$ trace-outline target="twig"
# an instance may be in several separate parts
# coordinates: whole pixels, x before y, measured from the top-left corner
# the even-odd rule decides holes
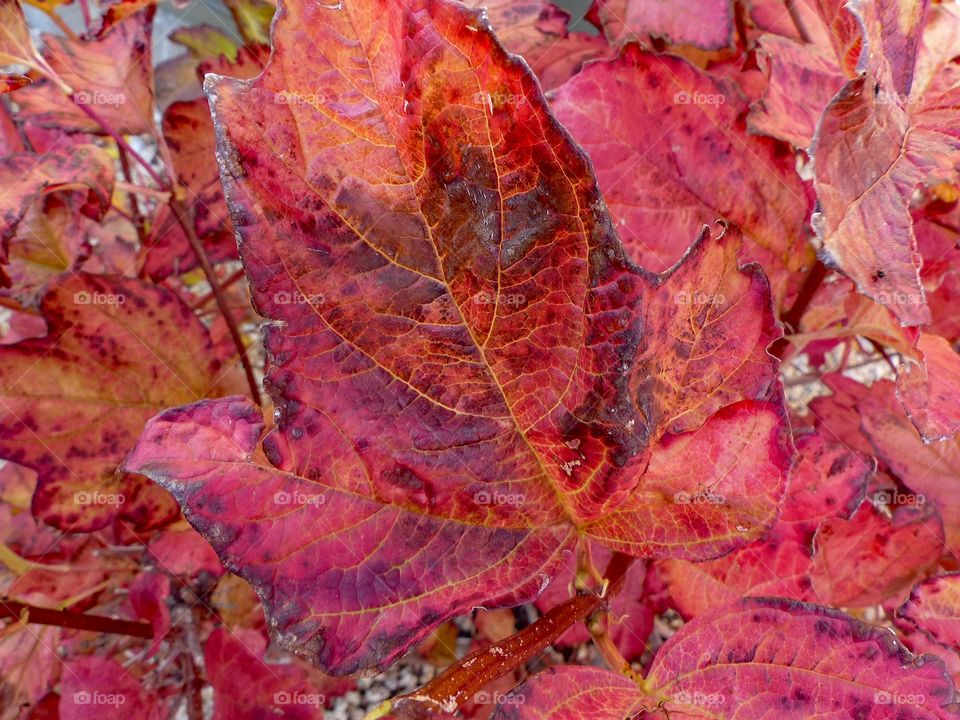
[[[51,20],[71,42],[80,43],[80,39],[76,34],[63,20],[57,13],[55,9],[51,8],[52,9],[46,10],[46,14]]]
[[[11,618],[26,623],[31,623],[98,632],[125,635],[150,639],[154,638],[152,626],[142,622],[122,620],[101,616],[42,608],[2,598],[0,602],[0,618]]]
[[[169,201],[171,194],[169,191],[162,191],[134,184],[129,179],[126,181],[115,181],[115,187],[132,194],[142,195],[154,198],[163,203],[167,203]]]
[[[127,186],[122,188],[127,190],[128,198],[130,205],[130,218],[135,228],[141,247],[146,246],[147,242],[145,225],[136,194],[133,190],[132,180],[133,178],[127,153],[122,148],[118,148],[118,154],[122,171],[127,182],[115,182],[115,186]]]
[[[207,279],[227,326],[232,339],[237,349],[251,392],[251,396],[258,405],[262,404],[261,396],[253,369],[247,354],[247,350],[237,326],[215,272],[193,226],[191,213],[181,200],[171,200],[170,207],[189,242]]]
[[[818,259],[808,273],[793,304],[787,312],[780,319],[788,334],[795,334],[805,313],[817,291],[822,284],[828,273],[828,268]],[[789,343],[788,339],[782,338],[776,342],[770,353],[782,360]]]
[[[220,286],[222,290],[225,290],[234,284],[245,276],[245,270],[241,268],[221,282]],[[191,305],[191,309],[196,310],[206,305],[216,295],[211,291],[202,296]]]

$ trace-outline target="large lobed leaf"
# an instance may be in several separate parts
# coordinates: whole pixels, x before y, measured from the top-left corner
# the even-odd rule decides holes
[[[502,701],[494,720],[619,720],[623,718],[702,718],[744,720],[750,718],[796,720],[809,718],[889,720],[914,720],[958,717],[957,694],[942,662],[930,656],[914,657],[885,629],[869,627],[834,610],[782,600],[743,599],[684,626],[659,651],[644,682],[645,694],[633,682],[615,673],[595,668],[567,666],[536,675]]]
[[[759,536],[774,519],[792,457],[776,364],[764,349],[777,336],[766,282],[757,270],[736,265],[737,234],[702,236],[677,268],[657,277],[630,264],[612,228],[587,159],[549,113],[536,82],[523,63],[504,53],[481,16],[444,0],[345,0],[336,6],[293,1],[280,7],[270,64],[255,81],[207,78],[225,190],[256,306],[267,318],[268,386],[277,408],[275,428],[259,441],[264,422],[250,402],[233,397],[168,411],[150,422],[125,468],[148,475],[176,494],[191,522],[209,539],[228,567],[248,579],[261,594],[277,639],[337,673],[385,666],[444,619],[472,608],[531,600],[562,564],[578,533],[637,554],[711,558]],[[690,502],[712,492],[722,494],[722,503]],[[706,277],[711,295],[697,295]]]

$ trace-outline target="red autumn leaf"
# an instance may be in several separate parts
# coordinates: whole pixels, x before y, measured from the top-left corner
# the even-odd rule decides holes
[[[916,580],[937,563],[944,550],[944,531],[942,521],[931,506],[904,505],[894,508],[890,519],[870,503],[864,503],[851,519],[829,519],[820,525],[814,538],[815,553],[810,573],[814,592],[821,602],[840,607],[865,607],[875,605],[889,599],[899,602]]]
[[[104,150],[92,145],[77,145],[66,149],[39,155],[32,153],[16,153],[0,158],[0,252],[0,285],[9,287],[10,281],[2,266],[9,262],[9,243],[16,233],[21,220],[33,204],[49,193],[80,193],[77,210],[91,217],[100,218],[110,206],[114,175],[113,162]]]
[[[91,656],[67,661],[61,677],[59,716],[61,720],[128,720],[133,717],[139,720],[161,720],[167,716],[166,703],[154,693],[149,693],[142,687],[136,678],[115,661],[101,657]]]
[[[679,265],[656,279],[657,290],[649,295],[644,309],[647,327],[655,328],[638,354],[631,380],[632,396],[642,399],[641,411],[657,437],[663,432],[680,433],[698,428],[716,411],[741,399],[768,400],[779,397],[778,362],[766,349],[783,335],[771,312],[769,283],[758,265],[740,266],[737,258],[740,247],[739,233],[725,228],[718,239],[710,239],[705,229]]]
[[[327,700],[323,687],[316,687],[310,683],[307,671],[295,664],[267,663],[263,657],[266,648],[261,635],[250,632],[232,634],[224,628],[218,628],[208,638],[204,651],[205,663],[214,692],[214,707],[213,720],[229,720],[258,717],[261,713],[265,716],[282,720],[322,720]]]
[[[915,328],[903,328],[889,309],[857,293],[854,284],[846,278],[836,277],[819,288],[802,319],[798,332],[790,337],[790,341],[798,348],[806,348],[811,342],[860,337],[875,341],[886,348],[900,352],[905,358],[917,355],[916,345],[918,332]]]
[[[537,76],[544,91],[558,87],[578,71],[583,63],[609,53],[611,49],[605,38],[586,34],[585,32],[569,32],[570,14],[545,0],[468,0],[466,6],[484,9],[498,38],[507,50],[524,58]]]
[[[105,526],[118,515],[146,528],[169,521],[173,512],[169,497],[142,478],[114,476],[115,470],[150,416],[168,406],[217,393],[219,374],[205,328],[173,292],[128,279],[75,275],[53,285],[39,306],[50,328],[47,335],[0,348],[0,456],[38,471],[39,480],[32,511],[40,518],[63,529],[93,529]]]
[[[768,75],[768,85],[761,99],[752,104],[748,124],[751,130],[788,142],[799,148],[809,148],[822,112],[847,79],[841,70],[831,49],[774,35],[765,35],[759,41],[759,57]]]
[[[602,668],[585,666],[559,666],[539,673],[528,680],[518,689],[501,700],[491,720],[544,720],[548,718],[555,720],[610,720],[636,717],[636,713],[649,704],[639,691],[635,682],[621,675]]]
[[[960,648],[960,573],[948,573],[927,578],[916,585],[909,597],[897,611],[897,616],[922,632],[937,643],[955,650]]]
[[[916,347],[922,354],[922,360],[918,363],[906,358],[898,368],[897,383],[897,393],[911,421],[926,442],[946,440],[955,434],[960,427],[960,404],[955,400],[960,394],[960,357],[948,341],[941,337],[922,333]]]
[[[7,272],[11,280],[11,288],[0,290],[0,295],[16,299],[23,307],[36,307],[47,283],[61,273],[80,269],[93,253],[91,238],[98,228],[97,223],[81,215],[68,198],[54,196],[45,197],[30,205],[10,243]]]
[[[821,380],[831,393],[827,396],[815,398],[809,405],[811,412],[815,419],[818,430],[827,440],[842,443],[851,449],[868,456],[875,454],[875,449],[861,428],[861,416],[856,404],[869,393],[869,388],[854,380],[837,373],[831,373],[823,376]]]
[[[960,299],[960,219],[957,215],[957,198],[948,196],[947,205],[953,211],[946,216],[931,214],[919,218],[915,225],[918,247],[923,259],[921,278],[925,288],[927,303],[931,310],[932,322],[925,330],[954,342],[960,340],[960,314],[954,312],[955,303]],[[960,36],[960,21],[956,26]]]
[[[618,498],[606,515],[583,526],[587,535],[616,550],[638,556],[673,556],[696,560],[714,557],[756,539],[773,521],[784,490],[785,470],[792,462],[792,450],[784,431],[783,420],[774,403],[743,401],[719,411],[699,428],[689,433],[665,436],[636,487],[628,496]]]
[[[125,467],[153,478],[177,496],[192,524],[210,540],[227,566],[259,588],[277,640],[337,673],[384,666],[442,622],[477,605],[500,606],[532,599],[559,568],[578,531],[634,553],[713,557],[758,536],[773,521],[792,456],[775,365],[762,351],[775,335],[762,277],[737,268],[731,242],[705,238],[674,276],[655,277],[629,266],[606,216],[586,159],[550,116],[533,76],[500,48],[479,16],[447,2],[354,1],[331,7],[295,2],[283,8],[274,32],[274,55],[264,74],[252,82],[208,79],[226,192],[257,309],[276,322],[266,330],[267,384],[278,408],[277,427],[262,440],[263,461],[256,454],[263,421],[251,404],[235,398],[168,411],[152,420]],[[656,345],[706,374],[702,399],[680,392],[632,393],[631,376],[648,372],[638,353]],[[700,274],[716,277],[726,296],[704,304],[670,301]],[[722,507],[678,502],[676,492],[723,492]],[[749,328],[740,345],[724,343],[707,325]],[[668,307],[679,337],[657,333]],[[699,361],[713,352],[721,371],[709,372]],[[748,323],[737,310],[755,306],[760,321]],[[362,62],[342,45],[345,40],[367,50]],[[324,50],[302,63],[303,42]],[[690,433],[661,436],[669,425]]]
[[[632,258],[655,272],[669,268],[679,259],[700,227],[722,218],[742,228],[750,258],[757,253],[756,244],[794,270],[802,261],[802,231],[808,211],[807,192],[795,171],[793,155],[781,143],[747,134],[743,118],[748,102],[732,81],[716,78],[675,57],[643,51],[638,44],[628,44],[616,60],[591,64],[556,91],[551,104],[558,118],[591,157],[604,198]]]
[[[777,522],[765,536],[723,557],[710,561],[697,563],[676,559],[662,561],[660,568],[678,610],[686,617],[702,615],[718,605],[733,602],[741,596],[776,596],[808,601],[823,601],[815,592],[811,575],[814,552],[812,539],[818,527],[825,521],[851,518],[865,497],[866,480],[874,466],[867,458],[837,443],[828,442],[818,433],[797,438],[798,460],[791,473],[783,512]]]
[[[817,606],[780,600],[747,598],[685,625],[660,649],[643,684],[647,694],[622,675],[594,668],[568,666],[537,675],[502,701],[494,720],[583,720],[621,720],[625,718],[720,718],[763,717],[794,718],[828,717],[882,720],[956,717],[957,694],[942,662],[932,657],[915,658],[884,629],[867,626],[839,612]]]
[[[183,530],[170,529],[160,533],[151,540],[148,547],[150,554],[156,561],[160,569],[185,581],[204,572],[215,578],[220,576],[224,571],[215,553],[207,542],[191,529]]]
[[[21,115],[40,126],[93,134],[104,133],[103,128],[76,105],[88,105],[117,132],[123,134],[146,134],[154,132],[153,73],[151,35],[155,8],[151,7],[120,22],[102,38],[76,40],[47,34],[43,56],[49,65],[73,92],[73,101],[58,87],[49,81],[38,82],[19,91],[16,96]]]
[[[862,62],[868,71],[845,85],[825,111],[814,142],[815,185],[820,207],[814,223],[824,256],[854,280],[860,292],[891,308],[905,326],[929,323],[931,318],[919,274],[921,264],[911,211],[918,188],[956,177],[955,165],[960,144],[952,130],[960,118],[955,107],[960,87],[949,73],[941,74],[936,63],[921,55],[922,67],[932,66],[936,69],[922,77],[923,85],[912,82],[926,1],[913,0],[901,4],[890,2],[863,3],[856,6],[864,24],[866,47]]]
[[[888,381],[876,382],[856,403],[864,433],[875,448],[875,453],[898,478],[906,489],[903,500],[907,504],[931,504],[936,508],[943,522],[947,548],[954,553],[960,552],[960,497],[955,490],[960,474],[960,446],[957,438],[937,443],[925,443],[906,415],[895,395],[893,384]]]
[[[12,92],[33,82],[29,77],[16,73],[7,73],[5,74],[0,74],[0,95]]]
[[[62,631],[58,628],[50,628],[38,633],[33,629],[22,625],[20,631],[8,632],[0,641],[0,680],[4,685],[4,699],[10,698],[11,705],[17,701],[23,704],[40,704],[42,700],[55,686],[59,677],[63,660],[57,656],[56,649]],[[29,666],[29,671],[25,671],[25,666]]]
[[[153,637],[147,657],[154,656],[171,628],[171,618],[167,600],[170,595],[170,580],[166,575],[156,572],[147,572],[138,576],[129,586],[129,596],[131,607],[136,618],[145,620],[151,624],[153,631]]]
[[[625,37],[634,36],[659,38],[678,44],[688,44],[704,50],[720,50],[732,44],[734,27],[733,6],[729,0],[695,0],[691,3],[681,4],[667,0],[598,0],[598,15],[605,31],[611,39],[621,40]],[[697,21],[691,22],[695,14]]]

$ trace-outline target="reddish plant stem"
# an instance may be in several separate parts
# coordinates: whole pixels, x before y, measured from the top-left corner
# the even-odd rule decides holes
[[[209,283],[219,308],[227,325],[229,332],[238,352],[250,389],[252,398],[256,404],[261,405],[262,401],[257,381],[242,338],[218,279],[204,248],[194,229],[192,216],[189,210],[181,200],[171,200],[170,207],[187,238]]]
[[[131,210],[131,221],[135,228],[141,247],[145,247],[147,243],[144,220],[140,209],[138,200],[135,193],[131,191],[127,193]],[[122,147],[118,147],[118,152],[121,168],[127,183],[133,184],[133,178],[128,155]]]
[[[163,189],[169,189],[170,185],[169,181],[165,179],[151,166],[149,162],[138,153],[101,115],[88,104],[78,101],[76,93],[71,93],[70,98],[77,107],[101,127],[107,135],[114,139],[120,149],[126,153],[145,169],[157,186]]]
[[[597,594],[577,595],[554,607],[535,622],[514,635],[491,646],[470,654],[413,694],[400,699],[396,703],[408,702],[440,708],[443,712],[452,713],[454,705],[459,708],[490,682],[517,669],[553,642],[571,627],[606,606],[621,588],[626,574],[635,559],[621,553],[615,553],[603,574],[610,581],[604,598]]]
[[[867,338],[868,341],[873,349],[879,354],[894,373],[897,373],[897,367],[887,352],[884,346],[872,338]]]
[[[229,276],[220,283],[221,290],[224,290],[230,287],[245,276],[245,270],[241,268]],[[198,299],[191,305],[191,309],[196,310],[202,307],[215,297],[214,292],[209,292]]]
[[[140,622],[123,620],[80,613],[41,608],[5,599],[0,599],[0,618],[11,618],[20,621],[26,614],[26,622],[31,623],[98,632],[125,635],[149,639],[153,638],[153,630],[150,624]]]
[[[91,14],[89,6],[88,0],[80,0],[80,3],[79,3],[84,21],[85,27],[88,32],[91,28]]]
[[[808,273],[793,304],[781,318],[787,334],[794,334],[799,327],[800,323],[814,296],[828,274],[828,268],[818,259]],[[782,359],[789,344],[785,339],[781,339],[774,346],[771,353],[778,358]]]

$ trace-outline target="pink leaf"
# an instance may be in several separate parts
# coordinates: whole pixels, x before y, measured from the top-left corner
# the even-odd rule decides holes
[[[960,357],[948,341],[939,336],[922,333],[916,348],[922,353],[922,360],[919,364],[906,357],[898,369],[897,382],[897,393],[911,421],[926,442],[946,440],[955,434],[960,427],[960,405],[956,402],[960,394]]]

